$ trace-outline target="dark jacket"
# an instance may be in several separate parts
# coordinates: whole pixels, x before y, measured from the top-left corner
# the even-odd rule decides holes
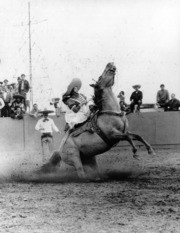
[[[134,100],[135,103],[139,101],[140,99],[142,102],[143,95],[141,91],[136,91],[138,92],[135,91],[131,94],[130,101]]]
[[[27,93],[29,91],[30,87],[29,82],[26,80],[24,80],[24,90],[22,90],[22,79],[19,84],[18,90],[20,94],[22,91],[23,91]]]
[[[178,109],[180,106],[180,101],[178,99],[174,98],[175,99],[171,99],[168,103],[167,106],[168,104],[169,110],[178,110]]]

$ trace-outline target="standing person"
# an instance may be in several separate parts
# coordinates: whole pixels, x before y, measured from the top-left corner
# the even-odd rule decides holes
[[[157,93],[156,99],[157,103],[160,107],[163,107],[166,112],[167,109],[167,105],[169,101],[170,97],[169,99],[169,94],[168,90],[165,89],[165,85],[163,84],[161,84],[160,87],[161,88]]]
[[[5,83],[2,85],[3,91],[6,91],[8,87],[8,82],[9,82],[6,78],[3,82]]]
[[[180,106],[180,101],[179,100],[175,98],[175,94],[173,92],[171,95],[171,99],[167,104],[167,110],[170,111],[178,111]]]
[[[4,102],[3,98],[3,94],[0,90],[0,118],[1,116],[1,111],[5,105]]]
[[[119,95],[117,97],[119,98],[119,102],[120,108],[122,111],[126,111],[127,103],[126,105],[125,99],[125,95],[124,91],[120,91]]]
[[[22,74],[21,76],[21,80],[19,81],[19,85],[18,90],[19,88],[19,94],[23,95],[25,98],[26,100],[26,96],[29,91],[30,87],[29,83],[25,78],[25,74]]]
[[[63,101],[66,106],[67,104],[68,110],[66,111],[65,118],[66,122],[68,125],[67,129],[69,128],[71,129],[76,125],[85,121],[88,117],[90,113],[89,108],[88,104],[87,106],[87,101],[86,97],[82,94],[79,93],[79,91],[81,87],[82,84],[80,79],[76,78],[74,78],[69,85],[65,94],[63,95],[62,100]]]
[[[2,117],[10,117],[10,105],[12,100],[11,93],[10,93],[7,85],[5,86],[4,87],[3,98],[5,105],[2,109]]]
[[[141,85],[133,85],[135,86],[131,86],[136,90],[131,94],[130,100],[131,102],[130,106],[131,112],[134,112],[135,108],[135,106],[137,106],[137,110],[140,111],[140,107],[142,103],[143,95],[143,93],[139,90],[141,87]]]
[[[52,153],[53,149],[53,131],[54,131],[60,134],[60,132],[59,130],[52,119],[48,117],[48,114],[54,112],[54,111],[44,109],[46,110],[38,112],[44,115],[43,116],[41,119],[39,119],[35,127],[35,129],[41,132],[41,142],[43,158],[43,162],[45,162],[45,149],[48,144],[49,151],[49,154]]]
[[[3,89],[3,82],[0,81],[0,91],[4,90]]]

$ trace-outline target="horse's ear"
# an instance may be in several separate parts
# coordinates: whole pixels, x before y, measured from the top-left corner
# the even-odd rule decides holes
[[[96,86],[96,84],[90,84],[91,87],[95,88]]]

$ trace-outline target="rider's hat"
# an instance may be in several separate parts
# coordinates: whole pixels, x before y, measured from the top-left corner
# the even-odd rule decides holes
[[[81,87],[82,83],[80,79],[78,78],[74,78],[69,85],[68,84],[67,90],[65,94],[68,95],[70,94],[74,87],[77,87],[78,91]]]

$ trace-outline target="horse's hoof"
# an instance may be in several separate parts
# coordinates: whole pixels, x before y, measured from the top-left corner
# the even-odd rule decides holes
[[[154,150],[153,149],[149,149],[148,152],[148,154],[155,156],[156,154]]]
[[[38,174],[51,173],[55,171],[55,166],[53,166],[49,163],[43,165],[42,166],[36,173]]]
[[[134,154],[134,156],[133,154],[134,159],[139,160],[140,160],[140,159],[139,155]]]

